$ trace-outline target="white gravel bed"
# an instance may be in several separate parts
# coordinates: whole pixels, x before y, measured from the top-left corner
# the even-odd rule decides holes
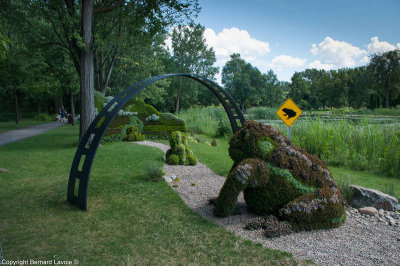
[[[341,227],[333,229],[302,232],[276,238],[269,239],[263,236],[262,231],[250,231],[242,229],[249,221],[257,216],[248,212],[242,194],[238,201],[242,214],[225,218],[215,217],[212,212],[213,206],[208,203],[209,198],[216,198],[226,178],[213,173],[206,165],[199,163],[195,166],[173,166],[165,164],[164,169],[169,176],[174,175],[181,180],[177,187],[173,187],[179,194],[188,206],[204,217],[244,238],[260,243],[269,248],[287,251],[299,258],[310,259],[317,263],[325,265],[400,265],[400,227],[387,225],[369,220],[363,220],[348,214],[346,221]],[[159,148],[165,152],[170,146],[162,144],[146,141],[136,143]]]

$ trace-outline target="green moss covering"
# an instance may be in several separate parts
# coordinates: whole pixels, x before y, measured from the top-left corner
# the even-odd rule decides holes
[[[178,131],[185,132],[186,130],[186,129],[185,125],[181,125],[175,126],[171,125],[153,124],[145,124],[144,127],[144,133],[147,134],[161,133],[170,134],[170,132]]]
[[[168,164],[193,165],[194,165],[198,162],[197,161],[192,152],[189,148],[188,145],[187,141],[186,134],[179,131],[176,131],[171,133],[170,138],[170,143],[171,149],[168,150],[166,154],[166,160]]]
[[[234,162],[232,169],[225,182],[216,201],[214,213],[219,216],[233,215],[238,194],[243,190],[246,203],[250,211],[260,215],[272,214],[290,222],[300,229],[309,229],[328,228],[338,226],[344,222],[345,216],[344,200],[338,188],[324,162],[294,145],[275,128],[253,121],[248,121],[241,129],[234,134],[230,141],[229,153]]]
[[[158,116],[160,116],[160,113],[152,106],[148,104],[141,100],[134,100],[131,105],[128,105],[127,103],[127,107],[126,109],[131,112],[136,112],[138,113],[138,117],[143,121],[148,117],[154,114]]]
[[[275,147],[273,141],[269,138],[262,138],[258,140],[258,145],[257,145],[259,152],[263,158],[269,155]]]
[[[126,135],[124,139],[126,141],[141,141],[145,140],[145,136],[139,133],[138,128],[134,126],[129,126],[126,130]]]

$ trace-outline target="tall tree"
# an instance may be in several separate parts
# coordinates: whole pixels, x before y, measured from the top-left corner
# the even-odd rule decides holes
[[[292,98],[301,108],[308,109],[310,108],[309,97],[310,99],[310,92],[309,88],[310,86],[310,82],[305,78],[304,77],[304,73],[302,72],[295,72],[291,79],[290,91],[288,96]]]
[[[204,35],[205,28],[199,24],[196,25],[192,25],[186,26],[179,26],[173,29],[171,36],[172,47],[171,56],[173,71],[180,73],[194,73],[208,78],[213,79],[218,70],[219,69],[213,66],[216,61],[215,53],[212,47],[208,47]],[[196,100],[198,84],[186,79],[179,78],[174,81],[172,81],[171,86],[177,90],[175,102],[175,114],[179,112],[182,95],[190,95],[192,102]]]
[[[164,28],[173,23],[178,22],[182,19],[190,18],[192,14],[198,12],[197,0],[179,0],[175,1],[161,0],[138,1],[80,0],[82,1],[67,0],[63,1],[39,0],[27,1],[29,0],[19,0],[17,1],[5,0],[9,6],[16,2],[26,6],[29,15],[18,21],[19,25],[26,30],[26,35],[44,46],[49,45],[54,45],[59,47],[61,51],[69,55],[73,62],[77,72],[80,76],[80,105],[81,117],[80,138],[86,130],[94,116],[93,92],[94,88],[94,70],[93,61],[94,47],[96,47],[96,41],[93,37],[97,33],[92,31],[93,19],[98,19],[112,12],[121,11],[133,22],[137,20],[144,21],[145,25],[157,25],[156,29]],[[124,25],[119,22],[118,18],[125,17],[120,15],[112,25],[116,26],[111,31],[119,31]],[[138,28],[142,31],[147,31],[148,28]],[[113,19],[111,15],[106,19]],[[114,41],[119,42],[115,37]],[[109,65],[108,69],[113,69]],[[112,46],[115,47],[116,43]]]
[[[260,71],[255,67],[248,63],[240,57],[240,54],[232,54],[231,59],[227,61],[222,71],[222,82],[227,90],[238,103],[243,112],[244,112],[246,108],[260,103],[260,86],[264,86],[259,82],[262,81],[262,75]]]
[[[393,98],[397,97],[400,93],[400,51],[398,48],[397,50],[389,51],[380,55],[374,55],[371,59],[369,66],[375,77],[378,85],[381,90],[385,100],[385,107],[389,108],[390,104],[389,97]]]

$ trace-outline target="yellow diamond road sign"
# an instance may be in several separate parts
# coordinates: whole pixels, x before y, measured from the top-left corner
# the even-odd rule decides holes
[[[278,110],[276,113],[281,120],[289,127],[295,122],[297,118],[301,115],[302,111],[295,103],[295,102],[290,98],[285,101],[285,102]]]

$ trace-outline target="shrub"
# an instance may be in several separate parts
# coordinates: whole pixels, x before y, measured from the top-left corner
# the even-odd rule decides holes
[[[168,156],[166,161],[167,161],[168,164],[173,165],[178,165],[180,161],[179,155],[175,155],[173,154],[169,156]]]
[[[162,168],[157,162],[151,162],[153,163],[149,163],[146,168],[146,175],[150,181],[157,181],[162,180],[162,176],[164,175],[164,172]]]
[[[348,180],[345,180],[338,184],[339,189],[341,192],[343,196],[346,201],[347,205],[350,205],[352,202],[353,195],[353,191],[349,184]]]
[[[195,165],[197,164],[197,160],[193,154],[189,154],[187,159],[188,159],[189,166],[190,165]]]
[[[166,160],[168,164],[179,164],[186,165],[191,164],[189,165],[194,165],[198,162],[197,161],[192,152],[189,148],[187,143],[186,134],[178,131],[174,132],[172,132],[170,136],[170,145],[171,149],[168,150],[166,154]]]
[[[127,133],[124,139],[126,141],[141,141],[145,140],[145,136],[139,133],[137,128],[134,126],[130,126],[126,129],[126,133]]]
[[[211,141],[211,146],[215,146],[214,147],[218,145],[216,139],[213,139],[212,143]]]
[[[40,114],[35,116],[35,120],[40,121],[51,121],[56,120],[53,117],[46,113],[40,113]]]

